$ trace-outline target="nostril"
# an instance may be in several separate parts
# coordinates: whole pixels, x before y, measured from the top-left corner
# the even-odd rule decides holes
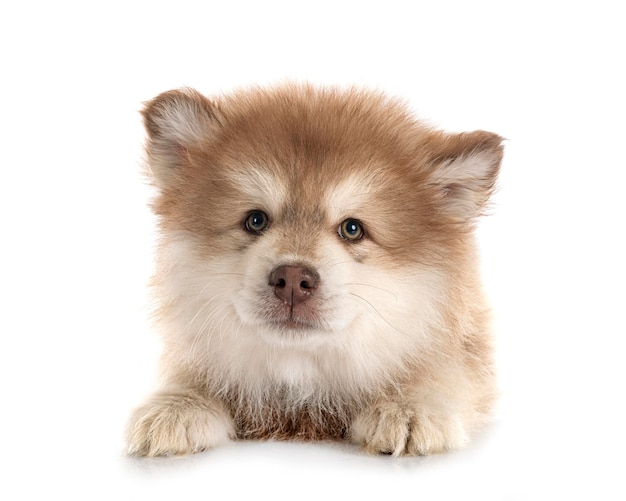
[[[283,288],[286,286],[286,282],[285,279],[281,279],[283,278],[279,279],[278,279],[274,285],[274,286],[279,288]]]
[[[300,269],[299,285],[300,289],[309,292],[313,290],[318,288],[319,283],[320,279],[318,273],[312,269],[306,268]]]

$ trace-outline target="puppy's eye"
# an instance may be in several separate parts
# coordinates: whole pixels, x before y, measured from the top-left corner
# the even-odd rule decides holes
[[[340,225],[338,229],[338,233],[341,238],[347,240],[351,241],[355,241],[360,239],[364,236],[364,231],[361,222],[355,219],[350,218],[343,221]]]
[[[249,213],[246,219],[244,224],[246,230],[252,233],[259,234],[268,228],[269,224],[269,218],[265,212],[258,210],[254,210]]]

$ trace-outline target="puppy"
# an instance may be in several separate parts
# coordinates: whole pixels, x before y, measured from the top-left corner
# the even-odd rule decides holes
[[[494,376],[487,309],[481,288],[473,230],[494,188],[503,153],[500,136],[481,131],[453,135],[432,129],[414,118],[403,104],[376,92],[286,85],[275,88],[245,90],[210,100],[192,89],[167,91],[148,103],[143,111],[150,173],[158,192],[153,204],[160,230],[154,286],[158,324],[163,335],[162,386],[133,415],[128,428],[129,453],[148,456],[187,454],[204,450],[231,439],[349,440],[373,454],[425,455],[463,446],[488,416],[494,400]]]

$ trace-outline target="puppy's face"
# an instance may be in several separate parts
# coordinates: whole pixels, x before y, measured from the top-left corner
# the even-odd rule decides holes
[[[330,171],[321,176],[310,166],[300,166],[288,183],[274,173],[257,171],[264,179],[252,185],[272,187],[269,193],[257,192],[239,200],[255,200],[242,211],[239,223],[241,283],[233,302],[239,317],[246,325],[254,326],[265,339],[304,343],[337,341],[359,320],[368,317],[370,322],[389,321],[393,316],[388,308],[399,305],[398,295],[405,296],[408,291],[402,291],[407,276],[419,272],[415,266],[401,266],[401,257],[394,261],[394,254],[389,247],[403,238],[401,234],[385,238],[387,232],[402,231],[400,220],[412,220],[411,211],[402,210],[396,213],[400,221],[384,223],[385,213],[390,208],[380,203],[382,180],[374,167],[342,176]]]
[[[192,91],[174,91],[161,95],[148,105],[143,114],[149,134],[148,159],[160,193],[154,204],[165,237],[161,254],[170,302],[182,301],[189,325],[224,336],[254,336],[268,343],[307,346],[353,342],[360,332],[391,332],[382,344],[414,335],[415,326],[435,316],[444,284],[466,260],[466,240],[475,217],[479,215],[492,189],[501,155],[500,138],[485,132],[451,135],[435,132],[415,121],[401,105],[374,93],[318,91],[305,87],[286,87],[278,90],[245,92],[213,102]]]

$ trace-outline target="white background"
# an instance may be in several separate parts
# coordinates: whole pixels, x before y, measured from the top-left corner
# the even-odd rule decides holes
[[[373,498],[514,500],[529,499],[626,499],[624,480],[626,438],[624,402],[625,270],[624,217],[626,41],[622,2],[474,2],[340,2],[247,2],[222,0],[213,2],[3,2],[0,11],[0,449],[0,499],[215,499],[271,496],[275,499],[342,499]],[[150,274],[154,222],[145,205],[150,193],[139,173],[143,132],[138,112],[142,102],[167,89],[189,84],[210,95],[251,83],[269,84],[286,78],[324,83],[360,84],[383,89],[409,100],[417,113],[448,130],[490,129],[508,138],[502,175],[492,214],[479,228],[485,281],[495,312],[502,399],[495,422],[466,450],[425,458],[367,457],[351,446],[283,443],[239,443],[186,459],[138,460],[124,456],[122,434],[129,411],[152,389],[159,346],[147,320],[145,285]]]

